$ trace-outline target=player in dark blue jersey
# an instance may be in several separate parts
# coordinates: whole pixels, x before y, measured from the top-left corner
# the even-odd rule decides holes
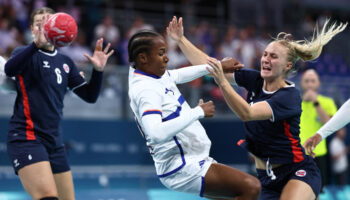
[[[295,71],[295,62],[301,58],[304,61],[310,61],[315,59],[320,55],[322,48],[333,36],[342,31],[346,27],[341,24],[339,27],[333,26],[326,31],[327,21],[324,26],[323,30],[310,42],[297,42],[292,40],[289,34],[280,33],[274,41],[268,44],[261,58],[261,66],[260,71],[244,69],[235,72],[231,78],[240,86],[244,87],[248,92],[246,101],[234,91],[229,82],[225,77],[220,63],[215,59],[209,57],[208,62],[214,67],[212,74],[220,88],[228,105],[245,123],[246,130],[247,134],[245,140],[242,140],[238,143],[252,153],[255,157],[255,162],[259,179],[262,185],[262,191],[260,199],[279,199],[312,200],[317,198],[321,188],[321,179],[319,170],[311,157],[306,154],[300,143],[299,133],[299,127],[301,112],[301,99],[299,91],[295,87],[293,83],[286,80],[289,74]]]
[[[201,64],[207,61],[213,68],[211,72],[220,88],[229,107],[244,121],[247,132],[246,140],[240,140],[239,145],[243,146],[254,154],[258,176],[262,186],[262,191],[260,199],[269,200],[277,199],[308,200],[314,199],[318,196],[321,185],[320,172],[311,157],[306,155],[300,143],[299,134],[299,126],[301,111],[301,98],[299,92],[295,87],[293,83],[286,80],[287,76],[295,70],[295,62],[300,59],[307,61],[316,59],[320,54],[324,45],[329,42],[332,37],[343,30],[345,26],[341,24],[340,26],[333,25],[326,31],[326,24],[320,33],[310,42],[304,41],[298,42],[291,39],[289,34],[282,33],[278,35],[277,39],[267,46],[261,58],[261,71],[242,69],[230,74],[224,74],[220,62],[213,58],[209,58],[183,36],[182,18],[178,20],[174,17],[167,29],[169,36],[176,41],[180,48],[192,64]],[[247,101],[234,91],[227,78],[231,83],[235,82],[248,90]]]
[[[110,43],[102,52],[102,38],[97,41],[93,56],[85,55],[94,67],[91,78],[88,84],[81,75],[73,61],[68,57],[57,52],[56,48],[46,40],[43,34],[43,26],[50,15],[54,13],[52,9],[44,7],[34,11],[31,17],[31,29],[34,36],[34,42],[29,45],[15,49],[5,66],[5,72],[7,76],[16,78],[16,82],[17,96],[14,107],[14,111],[9,124],[7,147],[9,156],[12,162],[15,171],[19,176],[23,186],[33,199],[75,199],[72,175],[68,164],[64,147],[61,136],[60,122],[62,117],[63,100],[67,90],[71,90],[81,98],[87,102],[92,103],[96,102],[99,94],[102,82],[102,74],[105,65],[113,50],[109,52]]]

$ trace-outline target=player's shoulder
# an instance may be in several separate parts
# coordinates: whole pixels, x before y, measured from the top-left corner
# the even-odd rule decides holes
[[[30,45],[21,45],[23,46],[19,46],[14,49],[11,54],[11,58],[12,57],[16,55],[22,51]]]
[[[73,61],[68,55],[64,54],[59,51],[58,50],[56,57],[58,57],[64,61],[66,62],[73,63]]]
[[[296,101],[298,102],[296,103],[301,103],[302,100],[301,97],[300,91],[296,88],[294,83],[289,81],[287,81],[287,86],[280,89],[276,92],[274,96],[275,96],[281,100],[279,101],[285,101],[290,103]]]
[[[162,88],[163,88],[161,84],[158,82],[154,80],[142,77],[138,77],[133,80],[129,86],[129,94],[135,98],[141,94],[145,92],[149,92],[159,94],[157,95],[161,95]]]

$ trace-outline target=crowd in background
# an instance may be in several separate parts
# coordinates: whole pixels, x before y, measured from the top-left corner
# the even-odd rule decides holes
[[[36,8],[44,6],[51,6],[58,12],[68,12],[76,19],[79,29],[77,37],[70,46],[60,49],[61,52],[69,55],[82,70],[84,70],[83,66],[87,60],[83,55],[86,53],[91,54],[93,45],[97,39],[101,37],[105,38],[105,42],[110,42],[116,52],[110,60],[112,65],[107,70],[105,81],[104,92],[107,96],[115,97],[121,89],[117,84],[121,81],[116,77],[108,76],[108,71],[121,71],[128,66],[127,44],[130,37],[139,30],[146,29],[154,30],[165,34],[166,24],[152,24],[150,19],[142,17],[142,12],[136,14],[131,17],[132,21],[122,24],[115,20],[116,13],[110,12],[104,12],[96,8],[91,12],[91,7],[95,6],[91,0],[90,4],[90,8],[83,8],[79,6],[71,5],[67,8],[67,4],[61,5],[56,2],[40,0],[36,1],[24,0],[5,1],[0,1],[0,54],[8,58],[14,48],[21,45],[29,44],[32,40],[29,24],[28,24],[31,11]],[[322,25],[327,18],[333,15],[328,12],[320,12],[321,14],[313,15],[309,14],[305,14],[299,29],[295,31],[286,25],[282,30],[273,30],[266,28],[258,28],[253,24],[237,25],[233,23],[228,23],[224,26],[213,23],[205,18],[197,20],[193,23],[186,23],[186,19],[184,19],[185,29],[185,35],[198,47],[210,55],[219,59],[227,57],[232,57],[236,58],[243,63],[246,67],[258,69],[260,61],[261,53],[269,41],[279,32],[283,30],[298,33],[302,32],[302,35],[310,35],[310,40],[313,33],[313,28],[317,22]],[[315,68],[321,76],[328,75],[339,77],[350,77],[350,71],[349,62],[340,54],[336,54],[326,50],[318,60],[306,66],[299,64],[301,69],[299,72],[306,68]],[[189,65],[187,60],[173,41],[168,38],[168,55],[170,60],[168,64],[169,69],[177,68]],[[219,100],[223,100],[221,93],[210,77],[205,77],[189,84],[191,88],[199,88],[199,85],[205,91],[201,95],[214,97]],[[339,102],[344,100],[348,97],[345,93],[349,90],[340,88],[340,93]],[[345,31],[342,36],[349,35],[349,31]],[[288,16],[284,18],[288,21]]]
[[[106,42],[110,42],[116,52],[110,60],[110,65],[106,70],[102,95],[108,98],[119,98],[118,102],[122,102],[121,97],[127,99],[125,89],[122,83],[125,79],[128,67],[127,43],[130,37],[140,30],[147,29],[165,33],[166,24],[155,24],[148,18],[139,13],[133,16],[131,21],[122,26],[116,20],[115,15],[109,12],[104,13],[96,10],[96,13],[85,14],[88,10],[84,10],[77,6],[73,6],[68,10],[63,6],[53,7],[57,12],[67,12],[75,18],[78,24],[79,30],[77,37],[70,46],[58,50],[70,56],[82,71],[87,61],[83,54],[92,54],[95,41],[99,38],[104,37]],[[261,53],[270,40],[279,32],[284,30],[292,33],[296,31],[285,26],[280,30],[261,29],[254,25],[247,24],[243,26],[232,23],[223,26],[213,23],[209,20],[202,19],[190,24],[185,22],[185,34],[190,41],[211,56],[221,59],[227,57],[235,57],[247,67],[259,70]],[[43,0],[32,1],[28,0],[0,0],[0,55],[8,58],[13,50],[18,46],[29,44],[33,40],[28,23],[31,11],[40,7],[53,5]],[[350,75],[350,63],[345,52],[339,53],[334,46],[326,46],[326,50],[318,60],[306,65],[298,64],[300,68],[299,73],[308,68],[315,68],[322,80],[321,93],[334,98],[339,107],[350,95],[350,83],[349,79]],[[227,108],[220,90],[216,85],[211,77],[207,76],[180,87],[185,97],[192,97],[193,102],[197,102],[199,97],[214,99],[218,112],[232,113]],[[332,13],[325,12],[315,15],[304,15],[298,31],[302,35],[310,35],[310,40],[314,32],[313,28],[316,23],[323,24],[327,18],[332,17]],[[188,61],[174,42],[168,38],[168,55],[169,59],[168,68],[173,69],[189,65]],[[349,46],[344,38],[350,37],[350,32],[347,30],[340,34],[338,44],[342,43]],[[299,80],[297,75],[294,81],[298,86]],[[236,88],[243,96],[245,91]],[[335,146],[331,152],[338,151],[335,147],[340,145],[331,145]],[[164,21],[170,21],[170,17]]]

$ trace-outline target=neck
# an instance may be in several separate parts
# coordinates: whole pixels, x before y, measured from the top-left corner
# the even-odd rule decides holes
[[[52,45],[47,45],[40,48],[50,51],[53,51],[54,50],[54,46]]]
[[[263,86],[264,90],[271,92],[277,91],[277,90],[286,86],[287,85],[284,78],[281,77],[273,80],[264,80],[264,82]]]

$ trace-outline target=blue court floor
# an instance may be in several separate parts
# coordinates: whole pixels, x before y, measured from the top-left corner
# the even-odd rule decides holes
[[[72,168],[75,186],[76,198],[78,200],[197,200],[204,199],[196,195],[186,194],[169,190],[162,185],[154,173],[153,168],[134,168],[113,170],[113,174],[108,168],[88,170],[81,168]],[[0,200],[29,200],[31,199],[25,192],[21,185],[20,181],[17,176],[13,175],[12,169],[6,169],[5,171],[0,169]],[[320,200],[350,200],[350,186],[348,186],[341,188],[334,186],[327,186],[325,189],[325,193],[320,195]]]

